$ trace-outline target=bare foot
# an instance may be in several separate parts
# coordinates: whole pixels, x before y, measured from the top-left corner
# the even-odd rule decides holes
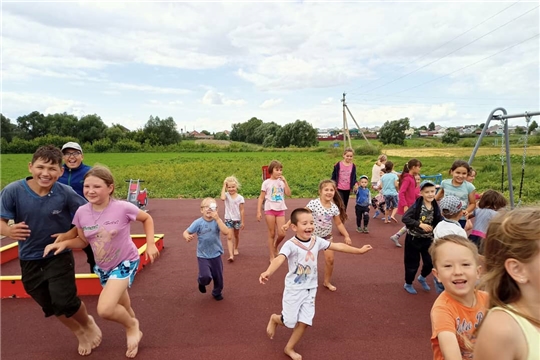
[[[273,315],[271,315],[269,322],[266,329],[267,335],[272,340],[275,334],[276,328],[278,324],[273,320]]]
[[[289,349],[285,348],[284,351],[284,353],[290,357],[291,359],[296,360],[301,360],[302,358],[302,356],[298,353],[293,350],[295,349]]]
[[[127,346],[126,357],[133,358],[137,355],[139,342],[142,338],[143,334],[139,328],[139,322],[137,319],[133,319],[135,323],[135,325],[129,328],[126,328]]]
[[[390,223],[390,221],[385,220],[384,223],[386,224]]]
[[[89,319],[89,323],[88,327],[85,331],[85,333],[91,344],[91,348],[93,349],[97,348],[100,344],[102,340],[102,333],[100,329],[95,322],[93,317],[89,315],[88,317]]]
[[[234,262],[234,257],[229,257],[227,261],[230,262]]]
[[[324,284],[322,285],[328,289],[333,292],[337,290],[337,288],[333,285],[329,283]]]
[[[396,218],[392,217],[391,218],[392,220],[397,223],[398,222]]]
[[[86,334],[84,330],[79,330],[75,332],[75,336],[76,336],[79,342],[78,347],[78,351],[79,355],[84,356],[90,355],[92,350],[92,345]]]
[[[239,251],[236,249],[235,248],[234,253],[235,257],[237,255],[239,255]]]

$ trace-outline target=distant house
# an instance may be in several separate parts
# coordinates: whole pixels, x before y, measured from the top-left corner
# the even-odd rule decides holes
[[[197,131],[193,131],[189,133],[188,132],[188,136],[192,137],[196,139],[212,139],[215,137],[212,135],[207,135],[203,133],[201,133]]]

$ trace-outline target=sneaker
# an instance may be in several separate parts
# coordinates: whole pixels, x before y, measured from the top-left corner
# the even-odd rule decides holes
[[[224,299],[223,298],[222,294],[218,294],[220,295],[213,296],[216,301],[220,301]]]
[[[362,233],[363,231],[363,229],[361,227],[357,227],[356,230],[358,233]]]
[[[434,279],[435,290],[437,294],[441,294],[445,289],[443,284],[437,280],[438,279],[434,277],[433,281]]]
[[[368,232],[369,234],[369,231],[367,227],[364,227],[363,232],[367,234]]]
[[[430,288],[426,281],[426,280],[423,276],[419,275],[417,279],[421,285],[424,291],[430,291]]]
[[[417,292],[414,288],[412,284],[409,284],[405,283],[404,286],[404,288],[408,293],[413,294],[417,294]]]
[[[390,240],[394,242],[397,248],[398,247],[402,247],[402,246],[399,242],[399,237],[398,235],[394,235],[390,237]]]
[[[373,218],[377,218],[380,214],[380,211],[378,210],[377,209],[373,217]]]
[[[199,291],[202,293],[206,293],[206,286],[203,285],[199,283],[198,286]]]

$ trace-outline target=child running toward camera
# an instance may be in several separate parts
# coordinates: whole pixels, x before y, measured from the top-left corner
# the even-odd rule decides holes
[[[384,197],[385,203],[385,216],[384,223],[390,223],[390,220],[397,222],[395,215],[397,211],[398,201],[398,191],[399,185],[398,176],[393,171],[394,165],[391,161],[387,161],[385,165],[385,174],[381,176],[381,180],[382,192]]]
[[[338,193],[342,198],[344,205],[346,211],[347,208],[351,190],[353,189],[356,183],[356,167],[353,162],[354,150],[348,146],[344,151],[343,156],[343,160],[335,164],[333,170],[331,178],[337,185]]]
[[[239,234],[240,230],[244,229],[244,204],[245,202],[244,197],[237,193],[240,186],[240,184],[236,177],[230,176],[224,180],[220,198],[224,201],[225,207],[225,216],[224,214],[225,224],[230,230],[227,240],[229,256],[228,261],[233,263],[235,255],[239,255],[238,249],[239,241]]]
[[[274,160],[269,164],[268,171],[270,177],[262,183],[260,195],[258,199],[257,214],[257,220],[260,221],[262,217],[261,210],[264,202],[264,210],[268,231],[268,240],[267,238],[270,260],[271,262],[278,253],[277,248],[286,235],[282,228],[285,223],[285,211],[287,208],[285,204],[285,196],[291,196],[291,191],[286,179],[282,174],[283,166],[280,161]]]
[[[267,270],[260,275],[259,280],[261,284],[265,284],[275,271],[287,260],[288,266],[288,272],[285,278],[285,286],[282,303],[283,309],[281,314],[272,314],[266,329],[268,337],[273,339],[277,325],[283,325],[294,330],[283,352],[292,359],[299,360],[303,357],[295,351],[295,347],[301,338],[306,328],[311,325],[315,312],[315,299],[317,291],[317,253],[321,250],[331,250],[355,254],[363,254],[372,249],[370,245],[365,245],[361,248],[357,248],[341,243],[334,243],[314,235],[315,223],[311,210],[304,208],[298,208],[291,213],[291,227],[295,233],[294,237],[285,242],[281,249],[279,254],[271,263]]]
[[[492,218],[496,216],[498,211],[507,206],[507,201],[503,195],[499,192],[494,190],[487,190],[481,198],[477,206],[470,215],[470,218],[475,218],[475,221],[468,239],[475,243],[481,253],[483,253],[482,247],[481,247],[483,240],[486,236],[488,225]]]
[[[486,272],[483,278],[489,297],[489,313],[479,328],[474,353],[474,360],[533,360],[540,359],[540,215],[540,207],[520,208],[497,215],[490,223],[484,243],[484,251]]]
[[[479,278],[480,268],[478,261],[478,252],[475,246],[467,238],[456,235],[448,235],[436,240],[430,247],[430,252],[434,267],[433,273],[442,283],[445,289],[435,302],[431,310],[432,335],[431,342],[434,360],[459,360],[472,359],[473,348],[475,340],[475,331],[483,320],[487,310],[488,296],[486,292],[474,289]],[[492,356],[491,360],[500,358]]]
[[[442,219],[438,204],[435,200],[435,196],[436,188],[434,183],[428,180],[424,180],[420,185],[420,191],[421,195],[411,207],[407,210],[402,219],[403,223],[407,226],[408,232],[405,241],[404,255],[405,277],[404,289],[411,294],[418,294],[412,285],[420,264],[420,258],[422,258],[423,265],[420,274],[417,279],[425,291],[430,291],[430,288],[426,281],[426,277],[431,273],[433,267],[431,257],[429,253],[429,248],[433,240],[433,230]]]
[[[365,174],[359,177],[358,187],[356,189],[356,202],[355,206],[356,222],[357,227],[356,231],[360,233],[369,233],[368,226],[370,217],[369,213],[370,211],[369,207],[371,203],[371,193],[368,187],[368,178]],[[364,225],[362,228],[362,220]]]
[[[311,211],[315,221],[314,235],[329,241],[333,243],[332,226],[333,222],[344,237],[344,242],[348,245],[352,244],[351,239],[343,223],[347,218],[346,212],[340,195],[338,194],[336,185],[333,180],[324,180],[319,183],[319,198],[310,200],[306,207]],[[331,282],[334,266],[334,253],[331,249],[324,252],[325,262],[325,268],[323,286],[332,291],[338,290]],[[284,227],[284,230],[287,230],[291,223],[290,219]]]
[[[140,259],[137,247],[133,242],[130,233],[130,222],[137,221],[142,222],[146,237],[146,259],[152,262],[160,255],[155,243],[154,236],[154,223],[152,217],[130,202],[117,200],[112,197],[115,188],[113,175],[107,167],[98,165],[89,170],[84,177],[84,186],[83,191],[88,203],[80,207],[76,212],[73,219],[73,223],[77,229],[78,237],[48,245],[44,251],[44,257],[53,250],[55,255],[61,253],[65,248],[76,249],[82,249],[90,244],[92,248],[96,262],[94,270],[98,276],[103,289],[98,300],[97,311],[101,318],[119,323],[126,329],[127,345],[126,357],[133,358],[137,355],[139,343],[143,335],[139,323],[131,306],[131,302],[128,291],[134,280],[139,264]]]
[[[437,193],[436,198],[439,202],[444,196],[453,195],[459,198],[462,202],[465,208],[462,217],[459,221],[461,226],[465,227],[468,215],[476,208],[476,193],[475,186],[466,180],[467,177],[470,171],[470,166],[465,160],[455,160],[448,173],[452,176],[452,179],[446,179],[442,181],[439,191]]]
[[[212,198],[206,198],[201,201],[200,211],[202,216],[194,221],[183,233],[184,239],[188,242],[192,241],[197,234],[197,255],[199,272],[198,277],[198,290],[202,293],[206,293],[206,287],[212,280],[214,284],[212,295],[215,300],[219,301],[223,300],[222,292],[224,283],[223,280],[223,265],[221,257],[224,251],[220,237],[220,232],[229,237],[229,231],[230,231],[218,214],[216,201]]]

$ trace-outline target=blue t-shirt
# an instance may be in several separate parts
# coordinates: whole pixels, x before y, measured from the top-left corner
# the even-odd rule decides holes
[[[444,191],[444,197],[451,195],[455,196],[461,200],[463,205],[463,211],[467,208],[469,204],[469,194],[475,190],[475,186],[472,183],[465,181],[459,186],[454,186],[452,183],[452,179],[446,179],[441,182],[441,187]],[[463,216],[462,219],[466,219]]]
[[[207,221],[202,217],[197,219],[189,226],[187,230],[189,234],[197,234],[198,239],[197,252],[197,257],[207,259],[215,258],[224,253],[220,236],[219,226],[215,220]]]
[[[381,177],[382,191],[383,195],[386,196],[391,196],[398,195],[398,192],[396,188],[395,183],[398,179],[397,175],[393,173],[386,173]]]
[[[46,196],[39,196],[26,184],[32,177],[28,178],[10,183],[0,193],[0,217],[4,219],[13,219],[16,223],[25,222],[31,231],[31,235],[26,240],[18,242],[19,248],[19,259],[24,260],[35,260],[42,259],[44,248],[56,240],[50,236],[56,233],[64,233],[71,229],[72,215],[78,208],[86,203],[85,199],[77,194],[71,187],[56,182]],[[54,256],[52,251],[48,257]]]

